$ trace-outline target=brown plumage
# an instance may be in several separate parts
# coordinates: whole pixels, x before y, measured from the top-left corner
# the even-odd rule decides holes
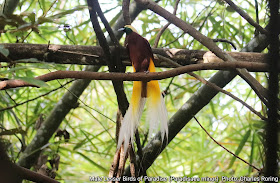
[[[135,72],[144,72],[148,71],[149,66],[150,62],[150,59],[154,60],[153,54],[151,49],[150,45],[147,40],[135,32],[132,32],[128,34],[126,38],[125,44],[129,54],[129,56],[134,68],[135,68]]]
[[[149,67],[151,58],[153,61],[154,59],[153,54],[149,43],[148,41],[137,33],[136,32],[132,32],[127,34],[125,42],[125,45],[128,51],[129,56],[134,69],[135,69],[135,72],[148,72]],[[141,96],[143,97],[147,97],[147,82],[142,82],[142,87]]]

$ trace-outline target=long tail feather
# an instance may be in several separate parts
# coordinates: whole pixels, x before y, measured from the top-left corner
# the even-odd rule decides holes
[[[158,81],[152,81],[148,83],[147,92],[148,97],[147,104],[147,120],[149,123],[149,136],[150,138],[152,134],[158,130],[158,127],[160,127],[161,133],[161,137],[162,141],[164,140],[164,136],[168,137],[168,126],[167,121],[168,123],[168,117],[167,110],[165,106],[165,103],[160,91]]]
[[[141,95],[142,82],[140,81],[134,81],[133,84],[133,89],[131,101],[128,109],[126,113],[122,122],[121,127],[119,134],[118,144],[117,149],[119,149],[123,141],[124,143],[124,148],[125,154],[128,147],[129,143],[129,142],[133,142],[134,137],[134,133],[139,124],[146,100],[146,98],[142,98]]]
[[[129,143],[133,142],[134,136],[135,131],[139,124],[146,100],[143,96],[143,83],[140,81],[133,81],[133,89],[131,101],[128,109],[126,113],[122,122],[121,127],[119,134],[118,144],[117,148],[118,150],[123,142],[124,144],[124,150],[126,154]],[[149,123],[149,136],[151,136],[158,128],[160,125],[161,133],[161,138],[163,142],[164,136],[168,137],[168,123],[167,125],[168,120],[167,109],[166,109],[164,100],[161,94],[159,85],[158,81],[154,80],[145,84],[147,95],[148,111],[147,109],[147,120]],[[151,58],[149,68],[149,72],[155,72],[155,67],[152,59]]]
[[[165,134],[167,139],[168,135],[168,116],[167,111],[163,97],[160,91],[159,83],[157,80],[153,80],[147,83],[147,98],[148,96],[147,105],[147,109],[148,107],[147,114],[147,119],[149,123],[149,137],[158,129],[160,122],[161,124],[160,128],[161,132],[161,137],[162,141],[164,140],[164,136]],[[152,59],[150,60],[149,71],[151,72],[155,72],[155,67]]]

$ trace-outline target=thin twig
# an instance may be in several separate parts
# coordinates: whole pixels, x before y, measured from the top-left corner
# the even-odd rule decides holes
[[[72,81],[69,81],[59,87],[52,90],[50,90],[50,91],[36,97],[25,101],[20,103],[16,103],[15,105],[11,106],[9,106],[5,108],[0,109],[0,112],[3,111],[14,108],[29,102],[33,101],[37,99],[45,96],[55,91],[57,91],[57,90],[62,88],[68,84],[74,81],[75,80],[70,80]]]
[[[199,125],[212,140],[218,145],[231,154],[235,157],[239,159],[250,166],[258,171],[262,171],[261,170],[248,162],[236,155],[230,151],[214,139],[207,131],[200,123],[195,116],[193,116],[196,121]]]
[[[257,0],[255,0],[255,9],[256,19],[256,23],[259,24],[259,11],[258,4]],[[256,28],[255,32],[255,36],[257,36],[259,32],[258,32]]]
[[[117,175],[117,173],[119,165],[120,159],[120,155],[121,149],[117,149],[117,151],[115,153],[113,161],[111,165],[111,167],[109,173],[109,177],[116,177]],[[120,126],[122,118],[122,114],[121,114],[120,110],[118,110],[116,120],[116,128],[115,132],[116,140],[116,144],[118,144],[118,141]],[[113,181],[108,182],[111,183],[113,183]]]
[[[263,34],[269,35],[267,34],[269,34],[267,30],[262,27],[256,22],[244,11],[240,8],[234,3],[230,0],[223,0],[226,2],[231,6],[229,7],[232,7],[236,12],[240,14],[240,16],[244,18],[244,19],[248,21],[248,23],[252,25],[253,26]]]
[[[162,46],[163,48],[168,46],[173,43],[179,40],[179,38],[180,38],[186,34],[186,32],[181,33],[176,39],[175,39],[170,42],[165,44],[165,45]]]
[[[164,25],[162,29],[161,28],[155,39],[153,47],[156,48],[158,47],[158,44],[161,36],[171,23],[169,22],[165,25]],[[173,13],[175,16],[178,8],[178,5],[180,1],[181,0],[176,0],[173,12]]]
[[[211,39],[215,42],[222,42],[229,43],[234,49],[235,51],[236,49],[236,47],[233,42],[226,39]]]

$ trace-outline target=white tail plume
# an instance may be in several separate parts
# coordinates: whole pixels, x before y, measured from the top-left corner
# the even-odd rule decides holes
[[[128,109],[124,117],[122,122],[121,127],[119,134],[118,144],[117,149],[119,149],[123,141],[124,145],[124,153],[126,153],[128,146],[130,142],[133,142],[134,138],[135,131],[139,124],[140,120],[144,107],[146,100],[146,98],[140,98],[139,105],[140,106],[135,106],[131,104],[130,104]]]
[[[156,133],[159,127],[160,127],[161,132],[161,136],[162,142],[164,139],[165,134],[167,139],[168,135],[168,118],[167,109],[166,109],[164,100],[161,94],[160,96],[160,100],[157,102],[155,104],[152,98],[148,98],[147,103],[147,119],[146,119],[149,124],[149,136],[150,138],[155,131]]]

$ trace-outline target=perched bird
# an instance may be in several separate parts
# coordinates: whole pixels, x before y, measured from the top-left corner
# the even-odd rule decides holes
[[[163,97],[160,91],[159,83],[156,79],[149,82],[137,81],[133,81],[133,88],[131,101],[128,109],[122,121],[121,128],[119,133],[118,146],[118,150],[123,142],[124,144],[125,153],[128,147],[129,142],[133,142],[134,136],[135,131],[139,124],[146,100],[147,100],[147,115],[146,119],[149,123],[149,137],[156,130],[157,130],[160,123],[161,135],[162,142],[165,134],[168,138],[168,124],[167,126],[168,116]],[[133,67],[134,72],[155,72],[154,59],[152,51],[149,42],[144,38],[138,34],[134,27],[127,25],[122,28],[118,31],[124,31],[126,35],[125,45],[128,51],[129,57]]]

